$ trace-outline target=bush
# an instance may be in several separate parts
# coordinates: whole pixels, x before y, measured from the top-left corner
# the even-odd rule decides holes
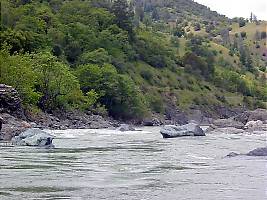
[[[0,50],[0,82],[14,87],[15,88],[16,88],[23,100],[24,105],[25,104],[35,104],[37,103],[40,96],[40,94],[35,91],[35,86],[37,79],[37,77],[33,70],[34,63],[33,62],[30,55],[28,54],[23,55],[19,54],[9,55],[9,53],[7,49],[2,49],[4,50]]]
[[[114,66],[110,65],[105,65],[102,67],[92,64],[77,66],[75,73],[80,81],[81,87],[84,93],[87,93],[94,90],[99,98],[97,102],[105,106],[108,110],[109,114],[116,118],[127,119],[142,119],[147,112],[147,106],[144,97],[140,91],[135,85],[133,81],[127,76],[118,74]]]
[[[247,37],[247,33],[243,31],[244,32],[240,32],[242,33],[240,34],[242,38],[246,38]]]
[[[266,31],[262,31],[261,34],[261,39],[266,39]]]
[[[200,31],[201,29],[201,25],[198,23],[197,22],[194,26],[194,30],[196,31]]]
[[[86,52],[81,55],[78,62],[81,64],[87,64],[91,63],[92,64],[96,64],[101,66],[105,64],[106,63],[110,63],[111,61],[111,57],[105,49],[101,48],[98,49],[90,52]]]
[[[37,76],[37,86],[38,92],[40,92],[42,96],[39,102],[39,105],[43,110],[50,111],[57,108],[62,108],[66,109],[72,107],[76,107],[80,102],[85,100],[80,90],[80,86],[78,81],[76,77],[71,73],[69,67],[63,63],[58,61],[56,57],[54,57],[51,53],[47,52],[42,52],[33,56],[34,64],[34,68],[33,66],[34,71]]]
[[[175,53],[173,53],[173,52],[166,43],[166,39],[162,36],[158,36],[151,34],[153,33],[139,31],[138,37],[135,45],[135,49],[140,59],[146,62],[152,66],[158,68],[162,68],[175,65],[175,59],[177,58],[174,58]]]
[[[158,94],[154,94],[156,95],[150,95],[147,97],[151,110],[157,113],[163,113],[164,111],[164,103],[161,96]]]
[[[113,105],[109,108],[110,114],[115,117],[120,117],[124,119],[143,119],[146,115],[148,111],[146,101],[140,90],[135,86],[135,84],[128,76],[124,75],[118,75],[118,81],[119,79],[118,85],[117,94],[118,95],[114,96],[113,103]]]
[[[239,18],[238,24],[239,22],[239,27],[244,27],[246,24],[246,20],[243,18]]]
[[[149,82],[151,83],[153,79],[153,73],[152,75],[151,71],[147,70],[142,70],[140,74],[141,74],[142,78],[143,78]]]

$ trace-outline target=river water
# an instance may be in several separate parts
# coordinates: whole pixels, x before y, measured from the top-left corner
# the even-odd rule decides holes
[[[122,133],[110,130],[73,130],[52,132],[58,136],[54,141],[56,149],[42,149],[26,147],[16,147],[0,146],[0,200],[41,199],[65,199],[84,200],[89,199],[96,200],[100,199],[111,200],[202,200],[262,200],[267,199],[267,157],[252,157],[242,156],[231,158],[224,158],[231,151],[245,153],[257,147],[266,146],[266,134],[245,134],[241,135],[221,134],[214,134],[203,137],[189,137],[170,139],[163,139],[159,133],[159,128],[145,128],[140,131]]]

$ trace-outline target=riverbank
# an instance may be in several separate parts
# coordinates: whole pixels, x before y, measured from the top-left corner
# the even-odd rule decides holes
[[[77,111],[69,112],[64,113],[59,116],[54,115],[41,112],[37,114],[33,115],[28,114],[23,117],[19,117],[15,115],[11,115],[10,113],[0,113],[0,117],[2,122],[2,129],[0,133],[0,140],[11,140],[15,136],[19,134],[29,128],[51,129],[55,130],[76,129],[99,129],[117,127],[120,125],[120,122],[113,119],[109,117],[103,117],[99,115],[91,115]]]
[[[186,121],[183,123],[179,123],[180,118],[173,118],[170,120],[162,118],[160,119],[155,116],[154,117],[137,123],[132,121],[124,122],[115,120],[110,117],[103,117],[99,115],[95,115],[77,111],[58,113],[54,115],[41,112],[37,114],[31,114],[27,113],[22,117],[8,113],[0,113],[0,117],[2,122],[2,129],[0,133],[0,140],[4,140],[8,141],[29,128],[34,128],[58,130],[73,129],[99,129],[116,128],[124,123],[147,126],[157,126],[173,124],[185,124],[189,122],[193,122],[202,125],[210,126],[205,132],[222,132],[241,133],[245,131],[267,131],[267,110],[263,109],[258,109],[254,111],[246,111],[233,116],[229,118],[219,119],[214,119],[210,118],[207,120],[203,117],[197,118],[187,115]]]

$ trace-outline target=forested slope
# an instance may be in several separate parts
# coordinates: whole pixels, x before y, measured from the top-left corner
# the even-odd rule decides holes
[[[104,115],[108,114],[118,119],[142,119],[154,113],[165,114],[170,107],[185,111],[195,108],[201,109],[211,114],[215,112],[214,107],[219,106],[232,107],[245,106],[249,108],[265,107],[266,99],[266,61],[264,43],[266,32],[261,28],[255,32],[256,38],[249,27],[253,26],[260,27],[267,24],[254,19],[242,25],[244,19],[229,19],[207,8],[192,1],[176,0],[161,1],[137,0],[129,2],[125,0],[110,1],[106,0],[76,0],[72,1],[56,0],[42,0],[38,1],[24,0],[1,0],[0,65],[0,82],[13,86],[18,90],[23,100],[24,107],[31,112],[80,109]]]

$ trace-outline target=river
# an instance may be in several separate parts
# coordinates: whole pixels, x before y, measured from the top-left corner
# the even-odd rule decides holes
[[[227,154],[233,151],[241,153],[245,153],[255,148],[266,146],[266,134],[243,134],[238,135],[226,134],[214,134],[203,137],[188,137],[169,139],[163,139],[159,133],[159,128],[144,128],[140,131],[123,133],[110,130],[79,130],[53,131],[57,136],[54,142],[56,149],[42,149],[26,147],[16,147],[0,146],[0,200],[32,199],[37,200],[42,199],[53,200],[57,199],[92,200],[186,200],[262,200],[267,199],[267,157],[255,157],[241,156],[230,158],[224,158]]]

